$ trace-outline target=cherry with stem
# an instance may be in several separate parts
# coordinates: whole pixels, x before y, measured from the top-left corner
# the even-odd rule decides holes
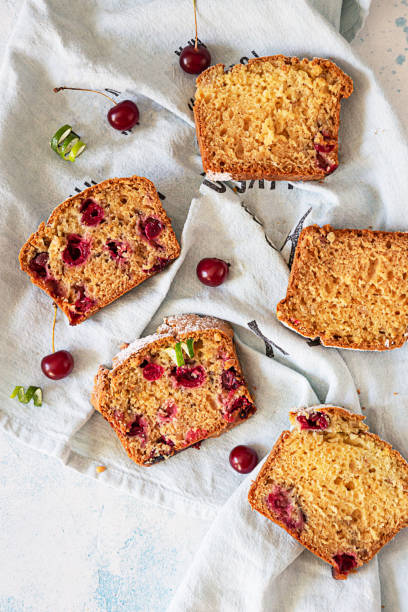
[[[196,8],[196,0],[193,1],[195,28],[195,44],[184,47],[180,55],[179,60],[180,67],[186,72],[190,74],[199,74],[209,66],[211,62],[211,55],[207,48],[203,44],[198,45],[197,11]]]
[[[44,374],[49,378],[56,380],[62,379],[71,373],[74,366],[74,360],[70,352],[63,350],[55,351],[55,330],[57,311],[57,306],[54,302],[54,315],[52,331],[52,353],[44,357],[41,362],[41,368]]]
[[[112,98],[103,92],[91,89],[61,86],[53,89],[54,93],[57,93],[63,90],[85,91],[88,92],[96,93],[103,96],[113,102],[114,106],[109,109],[107,116],[108,121],[113,128],[122,131],[130,130],[133,127],[139,123],[139,110],[136,104],[130,100],[124,100],[120,102],[117,102]]]

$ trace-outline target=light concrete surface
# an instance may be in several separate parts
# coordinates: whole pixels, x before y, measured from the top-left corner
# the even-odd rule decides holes
[[[208,525],[201,520],[196,520],[142,503],[99,482],[85,478],[74,471],[63,467],[59,461],[32,450],[0,432],[0,512],[1,518],[0,541],[0,611],[5,612],[96,612],[153,611],[164,610],[176,586],[181,580]],[[103,481],[103,472],[98,478]]]
[[[0,431],[0,547],[1,555],[0,578],[0,611],[5,612],[101,612],[135,611],[152,612],[165,610],[174,590],[189,566],[195,551],[208,527],[206,522],[182,516],[143,503],[103,485],[103,473],[99,475],[99,482],[90,480],[62,466],[59,461],[37,453]],[[374,0],[365,26],[352,45],[374,72],[407,129],[408,79],[408,0]],[[0,53],[2,58],[8,36],[20,10],[21,0],[1,0]]]
[[[385,93],[398,115],[406,130],[408,130],[408,115],[407,111],[408,97],[408,0],[372,0],[370,12],[364,27],[358,34],[352,45],[354,49],[372,70]]]

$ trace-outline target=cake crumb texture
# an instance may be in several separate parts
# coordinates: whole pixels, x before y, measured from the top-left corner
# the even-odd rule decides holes
[[[71,325],[76,325],[151,276],[159,272],[179,255],[180,248],[170,222],[163,208],[153,183],[145,178],[134,176],[129,178],[110,179],[87,189],[62,203],[53,211],[47,223],[42,223],[21,249],[20,260],[21,269],[29,275],[32,282],[42,288],[57,304],[69,319]]]
[[[328,225],[321,228],[315,225],[304,229],[300,235],[290,276],[286,297],[278,303],[277,310],[278,319],[304,336],[311,338],[320,338],[323,345],[364,350],[390,350],[402,346],[406,341],[408,325],[408,234],[404,232],[386,232],[366,230],[342,229],[337,230]]]
[[[310,60],[278,55],[252,59],[245,65],[239,64],[227,71],[222,63],[209,68],[198,77],[194,109],[197,133],[204,170],[210,176],[224,175],[234,180],[263,179],[312,180],[321,179],[335,170],[338,164],[338,136],[341,99],[349,97],[353,89],[352,80],[331,61],[317,58]]]
[[[110,424],[118,436],[130,458],[138,464],[148,466],[167,459],[176,453],[207,438],[217,436],[244,421],[255,412],[255,407],[245,382],[235,350],[232,329],[226,322],[215,318],[192,314],[167,317],[156,333],[131,343],[114,358],[112,370],[101,365],[96,376],[92,399],[93,405]],[[183,352],[184,365],[176,365],[174,348],[179,342]],[[187,344],[193,347],[193,355],[187,352]]]
[[[283,431],[250,490],[248,499],[253,508],[285,529],[302,544],[333,567],[333,576],[338,579],[346,578],[347,574],[370,560],[401,529],[408,525],[408,465],[404,458],[387,443],[368,431],[360,416],[338,407],[322,405],[291,413],[291,421],[295,426],[293,431]],[[322,427],[315,426],[320,421]],[[308,421],[303,420],[306,413]]]

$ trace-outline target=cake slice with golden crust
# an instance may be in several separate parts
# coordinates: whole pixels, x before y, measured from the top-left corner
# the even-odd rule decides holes
[[[362,350],[390,350],[400,347],[405,343],[408,333],[408,233],[349,229],[335,229],[328,225],[321,228],[316,225],[305,228],[300,234],[291,271],[286,297],[277,304],[277,317],[282,323],[309,338],[320,338],[323,345]]]
[[[303,545],[332,566],[333,577],[344,580],[349,573],[367,562],[404,527],[408,526],[408,464],[400,454],[376,435],[368,431],[362,417],[339,407],[319,405],[289,413],[293,429],[282,433],[250,489],[248,499],[253,508],[282,527]]]
[[[166,318],[155,334],[142,338],[127,346],[114,358],[112,370],[101,365],[96,376],[92,399],[92,404],[111,425],[131,459],[141,465],[148,466],[168,458],[178,452],[198,443],[205,438],[215,437],[244,421],[255,412],[255,407],[246,385],[234,346],[232,328],[224,321],[212,317],[187,314]]]
[[[32,282],[48,293],[67,316],[71,325],[76,325],[162,269],[179,255],[180,248],[168,217],[162,206],[156,190],[152,182],[145,178],[134,176],[128,178],[110,179],[91,187],[61,203],[52,213],[47,223],[42,223],[21,249],[20,260],[21,269],[29,275]]]
[[[197,137],[201,153],[203,166],[208,178],[215,180],[247,180],[251,179],[284,180],[320,180],[338,167],[338,137],[341,99],[349,97],[353,90],[352,79],[330,60],[316,58],[312,60],[277,55],[252,59],[245,65],[239,64],[227,71],[222,63],[209,68],[198,76],[194,108]]]

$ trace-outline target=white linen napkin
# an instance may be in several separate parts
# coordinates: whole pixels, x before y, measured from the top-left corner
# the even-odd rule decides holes
[[[234,184],[204,182],[184,224],[191,199],[202,181],[200,160],[195,147],[191,102],[194,92],[194,79],[180,70],[176,51],[187,43],[193,32],[191,1],[102,0],[85,6],[80,0],[26,0],[12,35],[0,75],[0,145],[3,156],[0,185],[3,213],[1,220],[1,338],[3,350],[0,421],[3,427],[30,445],[61,458],[68,465],[92,477],[98,464],[109,467],[100,477],[101,481],[176,510],[213,518],[223,507],[176,601],[180,609],[198,609],[200,594],[218,590],[205,568],[211,562],[221,577],[227,552],[216,544],[232,515],[243,530],[234,532],[234,547],[238,547],[247,522],[272,538],[255,540],[251,555],[259,554],[253,583],[264,589],[257,599],[250,588],[241,589],[242,575],[238,571],[230,587],[253,594],[254,609],[316,609],[318,591],[324,591],[322,609],[344,610],[362,592],[359,608],[370,610],[380,603],[376,560],[341,587],[329,579],[328,567],[307,553],[293,561],[300,550],[288,537],[255,513],[250,515],[244,501],[249,482],[228,468],[228,452],[237,443],[251,443],[264,457],[287,422],[287,411],[294,406],[331,401],[359,411],[357,386],[371,426],[407,455],[407,382],[404,376],[407,347],[385,355],[340,352],[315,346],[278,324],[274,314],[277,301],[285,295],[290,259],[301,224],[330,222],[339,227],[373,227],[381,229],[407,229],[408,218],[403,199],[408,187],[407,140],[373,76],[335,29],[340,22],[341,2],[238,1],[233,5],[209,0],[199,4],[199,35],[211,50],[213,62],[245,63],[249,57],[279,53],[333,58],[354,79],[355,92],[342,108],[340,168],[322,184],[251,182]],[[93,377],[100,362],[109,364],[120,344],[153,329],[164,315],[185,312],[211,314],[230,320],[235,328],[240,356],[259,409],[255,417],[219,439],[206,441],[200,451],[193,449],[146,470],[131,463],[110,428],[88,403]],[[17,255],[22,243],[58,202],[92,182],[136,173],[154,180],[179,236],[184,225],[181,256],[175,264],[74,329],[60,317],[57,326],[57,347],[72,350],[76,364],[73,375],[56,384],[40,374],[40,359],[50,351],[52,311],[50,300],[18,270]],[[135,99],[141,111],[140,125],[126,135],[111,129],[106,120],[107,105],[102,97],[79,92],[51,93],[57,85],[113,89],[119,99]],[[380,574],[385,593],[394,592],[395,602],[405,594],[403,576],[407,563],[401,554],[405,536],[400,536],[379,557],[387,569]],[[64,123],[70,123],[89,147],[74,164],[62,161],[48,147],[48,138]],[[195,277],[195,267],[201,256],[222,256],[232,264],[229,282],[216,289],[205,288]],[[7,398],[15,384],[41,384],[46,402],[40,409]],[[350,31],[364,17],[369,3],[362,3]],[[229,602],[215,594],[216,609],[228,609]],[[270,580],[259,574],[265,566],[270,569]],[[233,603],[247,605],[245,592]],[[207,543],[215,551],[212,561],[206,553]],[[269,600],[272,588],[280,608]]]
[[[326,611],[330,612],[363,610],[367,612],[379,611],[381,601],[380,584],[376,558],[345,582],[332,580],[329,567],[307,551],[283,530],[251,509],[247,500],[250,481],[259,473],[260,465],[239,487],[220,511],[203,541],[185,577],[168,608],[168,612],[195,612],[220,611],[225,612],[248,611],[262,611],[275,612],[297,610],[304,612]]]

